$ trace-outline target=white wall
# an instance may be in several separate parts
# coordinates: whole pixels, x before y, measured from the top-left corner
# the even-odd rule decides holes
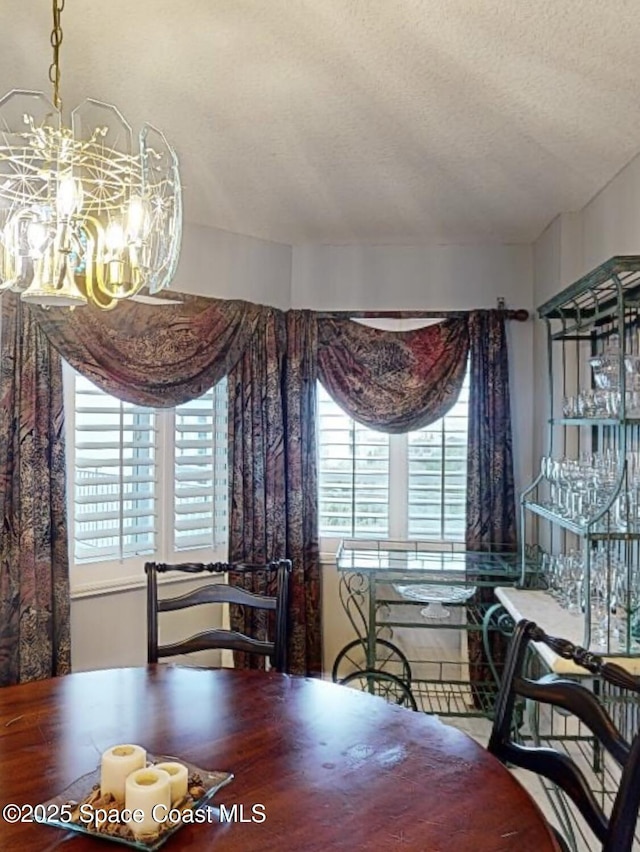
[[[291,299],[292,307],[322,310],[339,309],[404,309],[463,310],[471,308],[495,308],[497,297],[503,296],[509,306],[529,308],[532,303],[532,263],[530,246],[329,246],[307,245],[293,248]]]
[[[616,255],[640,255],[640,155],[635,158],[581,210],[560,215],[540,237],[534,245],[534,293],[537,306],[597,266]],[[548,251],[544,246],[549,240],[549,231],[555,232],[554,260],[548,264]]]
[[[290,246],[196,225],[187,224],[184,229],[180,262],[170,289],[177,291],[227,299],[241,299],[285,309],[289,307],[290,298],[292,250]]]
[[[581,222],[582,260],[580,276],[615,255],[640,255],[640,156],[633,159],[580,213]]]

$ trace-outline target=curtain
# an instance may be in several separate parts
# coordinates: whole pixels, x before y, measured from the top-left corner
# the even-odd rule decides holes
[[[34,309],[34,315],[55,347],[71,365],[105,391],[134,404],[171,407],[201,395],[226,374],[229,378],[230,560],[261,563],[273,558],[290,557],[294,566],[290,592],[292,633],[290,655],[291,671],[314,672],[321,669],[320,601],[317,538],[315,468],[315,425],[308,416],[315,408],[315,326],[307,313],[293,339],[301,349],[289,359],[289,371],[285,378],[286,320],[282,311],[241,301],[228,301],[181,295],[174,305],[153,306],[126,300],[110,313],[88,306],[74,312]],[[243,580],[232,573],[231,582],[251,582],[254,591],[266,591],[264,574]],[[231,612],[232,626],[243,616],[235,607]],[[266,629],[266,625],[245,625],[252,632]]]
[[[314,341],[315,326],[307,312],[296,312],[289,318],[276,309],[265,309],[257,329],[242,357],[229,376],[229,410],[230,424],[229,467],[231,475],[231,503],[230,560],[260,563],[282,556],[290,558],[293,564],[290,592],[290,612],[291,638],[288,650],[288,670],[299,675],[321,671],[321,651],[319,575],[317,548],[317,509],[314,418],[308,415],[315,412]],[[266,624],[257,622],[255,614],[237,607],[231,607],[231,627],[253,633],[266,630]],[[265,578],[230,574],[231,580],[259,593],[265,590]],[[236,655],[236,665],[262,667],[264,662],[261,658]]]
[[[2,529],[0,536],[0,686],[64,674],[70,671],[70,614],[67,529],[66,525],[62,374],[60,358],[36,323],[31,310],[12,292],[2,296],[2,332],[0,378],[0,450]]]
[[[321,579],[318,546],[318,502],[316,424],[317,371],[317,324],[314,312],[290,310],[286,313],[287,331],[287,347],[284,376],[285,386],[286,472],[287,554],[293,561],[293,579],[291,593],[293,612],[290,656],[292,664],[290,671],[302,674],[320,674],[322,670],[322,656]]]
[[[465,318],[454,318],[409,332],[387,332],[345,319],[319,318],[318,323],[318,371],[320,380],[337,403],[353,418],[367,427],[391,433],[403,433],[426,426],[443,416],[457,400],[466,372],[469,343]]]
[[[285,346],[284,315],[275,309],[266,309],[255,334],[228,378],[230,431],[228,460],[230,475],[231,522],[229,551],[231,561],[263,562],[285,555],[286,535],[284,508],[285,483],[284,428],[282,397],[282,364]]]
[[[174,305],[156,306],[125,300],[112,311],[103,311],[90,305],[74,310],[33,308],[34,314],[51,343],[70,364],[104,391],[134,404],[157,407],[172,407],[200,396],[227,374],[244,351],[262,313],[260,306],[240,301],[229,301],[182,295]]]
[[[469,316],[470,360],[470,382],[466,516],[466,548],[474,552],[503,552],[512,553],[516,551],[516,514],[510,408],[507,341],[503,314],[498,311],[474,311]],[[468,632],[469,659],[473,697],[477,704],[484,706],[493,691],[492,676],[486,660],[480,630]],[[470,605],[470,611],[484,610],[494,599],[492,585],[480,586]],[[504,658],[504,639],[497,633],[491,636],[492,655],[498,666]],[[495,582],[495,576],[478,574],[474,573],[470,580],[481,579],[488,583]]]
[[[77,369],[106,391],[138,405],[173,406],[198,396],[227,374],[229,391],[230,560],[261,563],[284,555],[292,559],[290,671],[303,674],[321,671],[321,599],[318,560],[315,406],[316,380],[318,375],[332,395],[360,423],[390,432],[403,432],[422,427],[444,415],[457,399],[471,352],[471,383],[467,546],[475,550],[516,541],[504,327],[496,312],[474,312],[469,319],[457,318],[410,332],[385,332],[346,320],[322,318],[309,311],[283,311],[247,303],[183,296],[175,306],[154,307],[125,300],[112,314],[88,307],[72,312],[33,308],[25,321],[24,341],[38,333],[31,318],[36,319],[55,348]],[[16,404],[9,390],[13,373],[23,382],[44,383],[53,400],[57,379],[38,363],[37,376],[28,379],[28,364],[15,361],[21,335],[10,331],[3,346],[17,350],[3,355],[3,416],[10,421]],[[28,358],[47,358],[59,368],[59,362],[40,334],[40,347],[22,344]],[[24,494],[6,488],[3,500],[26,505]],[[8,470],[16,453],[9,443],[2,455]],[[3,586],[3,600],[14,601],[16,591],[9,585]],[[48,416],[51,431],[61,424],[61,413]],[[245,615],[235,609],[231,617],[239,627]],[[11,296],[9,302],[16,316],[23,310]],[[52,441],[47,468],[60,444]],[[1,437],[8,443],[12,427],[10,422]],[[67,565],[66,553],[56,565]]]

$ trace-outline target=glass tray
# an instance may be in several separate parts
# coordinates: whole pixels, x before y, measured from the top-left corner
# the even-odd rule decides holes
[[[464,603],[476,593],[476,587],[447,586],[439,585],[410,585],[394,584],[394,588],[403,598],[429,604],[421,610],[421,615],[426,619],[445,619],[450,617],[450,613],[442,604],[459,605]]]
[[[438,585],[408,585],[394,584],[394,589],[404,598],[426,603],[437,602],[441,603],[458,604],[466,602],[476,591],[475,587],[446,586]]]
[[[123,837],[91,828],[86,823],[76,823],[52,816],[43,816],[48,813],[58,814],[61,807],[71,801],[82,802],[100,782],[100,766],[95,770],[77,779],[58,795],[35,807],[33,816],[38,822],[87,835],[95,838],[111,841],[137,849],[155,852],[186,823],[181,821],[147,841],[130,837]],[[193,811],[209,810],[208,823],[218,823],[218,809],[208,804],[218,790],[234,779],[233,773],[221,771],[209,771],[176,757],[147,754],[147,764],[178,761],[187,767],[190,779],[195,773],[200,776],[205,793],[190,806]]]

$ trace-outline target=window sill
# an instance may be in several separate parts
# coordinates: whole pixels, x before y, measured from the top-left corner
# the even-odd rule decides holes
[[[71,588],[70,595],[71,600],[90,598],[133,591],[142,589],[147,590],[146,574],[141,576],[138,575],[109,580],[78,584]],[[162,586],[166,585],[181,584],[200,579],[202,575],[187,575],[176,577],[163,576],[158,578],[158,584]],[[213,574],[210,579],[215,579]]]

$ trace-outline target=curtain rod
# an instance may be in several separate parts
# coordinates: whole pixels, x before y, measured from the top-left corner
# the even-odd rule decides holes
[[[462,318],[468,315],[471,311],[440,311],[404,310],[358,311],[343,310],[341,311],[318,311],[317,316],[324,318],[343,318],[362,319],[366,318],[397,319],[442,318]],[[525,309],[508,309],[499,304],[497,310],[504,314],[505,319],[523,322],[529,320],[529,312]]]

